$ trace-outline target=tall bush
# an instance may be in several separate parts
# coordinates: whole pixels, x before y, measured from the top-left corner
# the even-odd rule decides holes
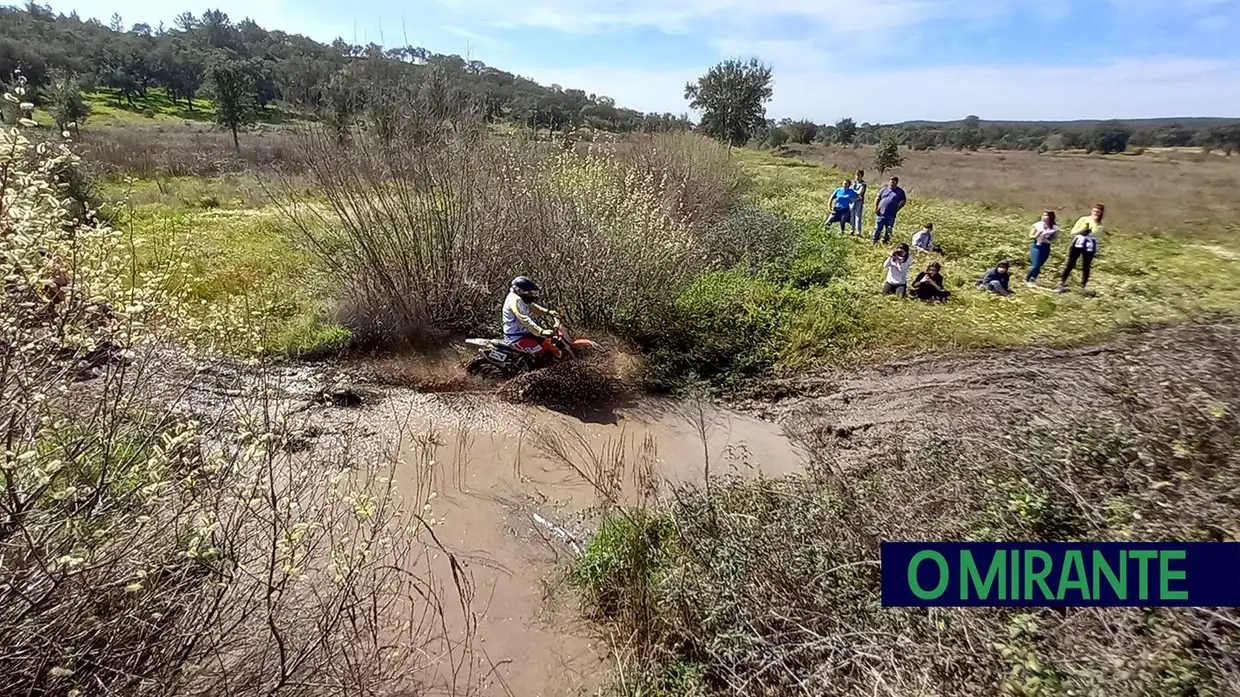
[[[618,146],[592,146],[553,150],[534,142],[490,138],[467,117],[427,119],[423,110],[413,109],[397,127],[402,133],[389,141],[365,133],[346,145],[325,130],[314,128],[300,132],[298,150],[324,205],[301,200],[294,181],[284,188],[285,211],[339,282],[345,299],[346,321],[362,335],[384,343],[427,343],[464,332],[495,331],[501,300],[513,276],[531,275],[543,282],[549,302],[561,306],[573,321],[631,336],[661,322],[679,294],[698,274],[744,261],[754,265],[767,260],[769,248],[783,243],[737,241],[755,231],[743,226],[724,226],[743,183],[722,146],[695,135],[668,134]]]

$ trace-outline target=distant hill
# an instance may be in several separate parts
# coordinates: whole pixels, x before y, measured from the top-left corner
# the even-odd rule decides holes
[[[912,120],[894,124],[862,124],[849,130],[851,141],[870,144],[893,138],[902,145],[917,150],[948,148],[974,150],[985,148],[1004,150],[1049,150],[1082,149],[1101,152],[1121,152],[1131,148],[1154,147],[1198,147],[1209,150],[1220,150],[1229,154],[1240,149],[1240,119],[1205,117],[1051,121],[982,120],[974,115],[961,120],[949,121]],[[835,125],[820,128],[820,137],[827,142],[840,142],[839,130]]]

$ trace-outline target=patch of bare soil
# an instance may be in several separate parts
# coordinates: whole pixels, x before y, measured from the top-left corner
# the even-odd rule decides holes
[[[1123,397],[1124,383],[1157,375],[1165,381],[1169,375],[1200,378],[1200,373],[1221,372],[1238,348],[1238,331],[1234,323],[1225,321],[1175,325],[1122,335],[1103,345],[1057,349],[1034,347],[1017,349],[928,354],[904,361],[881,364],[850,372],[830,370],[771,379],[751,386],[747,397],[733,406],[762,419],[777,422],[797,441],[830,442],[844,461],[869,458],[895,442],[963,434],[1003,433],[1023,424],[1069,420],[1076,414],[1113,409]]]

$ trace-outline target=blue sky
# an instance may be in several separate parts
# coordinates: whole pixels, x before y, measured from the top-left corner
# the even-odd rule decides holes
[[[647,0],[219,0],[214,4],[237,20],[250,17],[261,24],[329,41],[338,36],[350,41],[421,45],[439,53],[457,53],[537,80],[612,96],[620,105],[655,111],[686,111],[682,86],[722,58],[757,56],[774,65],[775,94],[768,115],[830,122],[845,116],[872,122],[959,118],[972,113],[987,119],[1054,119],[1240,115],[1240,0]],[[52,4],[55,10],[107,19],[116,11],[126,23],[168,21],[183,9],[173,0],[80,0]]]

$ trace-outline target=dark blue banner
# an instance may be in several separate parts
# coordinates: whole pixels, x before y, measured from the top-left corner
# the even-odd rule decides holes
[[[1240,543],[931,543],[885,542],[881,545],[881,586],[883,606],[988,607],[1015,606],[1044,607],[1129,606],[1240,607]]]

